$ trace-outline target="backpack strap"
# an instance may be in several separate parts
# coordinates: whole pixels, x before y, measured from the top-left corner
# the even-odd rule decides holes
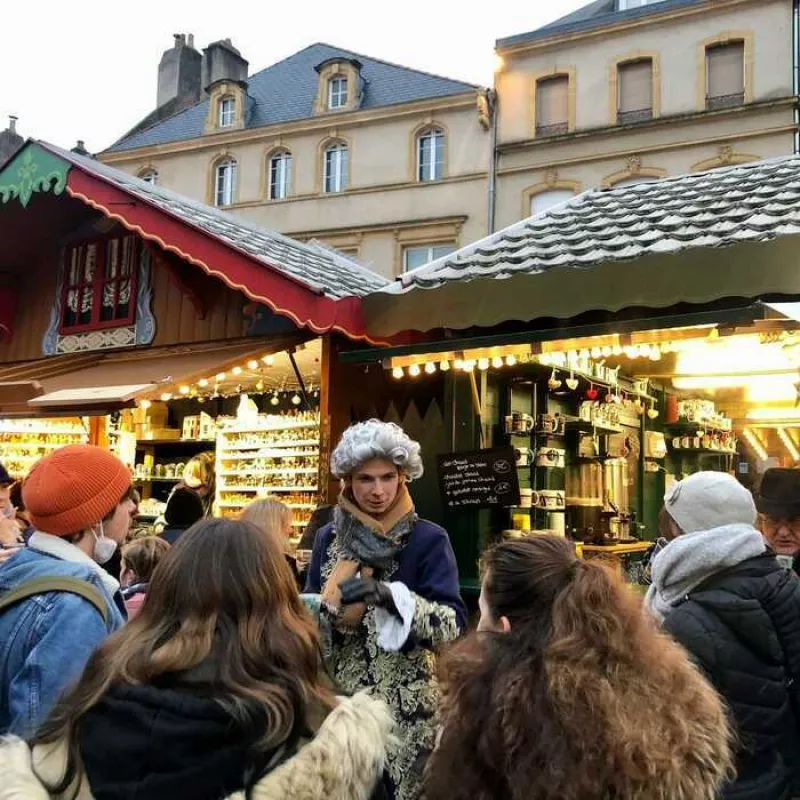
[[[58,592],[74,594],[84,599],[94,606],[101,615],[105,624],[108,625],[108,610],[101,592],[87,581],[71,577],[41,577],[24,582],[17,587],[5,593],[0,599],[0,613],[19,602],[34,596],[51,592]]]

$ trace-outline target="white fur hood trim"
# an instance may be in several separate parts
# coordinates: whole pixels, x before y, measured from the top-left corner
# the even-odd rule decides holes
[[[255,786],[252,795],[255,800],[314,800],[368,800],[384,769],[387,750],[393,742],[393,721],[385,704],[361,692],[350,698],[343,698],[323,723],[314,739],[300,750],[296,755],[266,776]],[[64,772],[66,749],[62,746],[30,749],[25,742],[15,737],[6,737],[0,746],[0,800],[53,800],[38,778],[36,773],[53,783]],[[83,780],[76,800],[94,800],[87,782]],[[244,792],[238,792],[227,800],[244,800]]]

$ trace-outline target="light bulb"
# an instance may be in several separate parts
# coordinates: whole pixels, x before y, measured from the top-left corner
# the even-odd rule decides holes
[[[242,371],[242,367],[236,366],[232,369],[232,373],[235,375],[241,375]]]
[[[256,383],[256,390],[259,391],[263,391],[264,387],[264,382],[260,380]]]
[[[141,408],[146,410],[150,408],[151,406],[151,401],[146,399],[141,401],[140,406]]]
[[[255,360],[250,360],[247,365],[250,370],[254,370],[258,368],[258,362]]]
[[[170,393],[163,393],[160,399],[165,402],[166,402],[172,399],[172,394]]]
[[[638,350],[640,356],[645,357],[650,357],[650,345],[642,344]]]
[[[425,365],[425,372],[430,375],[435,373],[436,371],[436,367],[434,363],[430,362]]]
[[[301,404],[301,396],[297,393],[296,393],[292,396],[291,400],[292,404],[296,406]]]
[[[209,383],[208,379],[203,378],[198,381],[198,385],[203,388],[207,387]]]
[[[517,361],[517,358],[513,355],[509,355],[508,357],[507,355],[505,362],[508,367],[512,367],[516,365]]]
[[[222,372],[216,375],[216,380],[219,382],[224,381],[226,377],[226,373]]]
[[[279,397],[277,393],[274,393],[270,401],[271,405],[275,406],[279,405],[280,401]]]
[[[418,377],[421,371],[418,364],[414,364],[409,367],[409,375],[413,377]]]
[[[617,344],[612,347],[612,355],[618,357],[622,355],[623,353],[623,348],[618,344]]]
[[[493,368],[497,369],[502,368],[504,363],[502,358],[497,356],[493,358],[491,363]]]
[[[584,348],[579,353],[579,357],[581,360],[585,360],[589,359],[590,355],[590,351],[588,349]]]
[[[468,372],[473,371],[476,365],[475,360],[467,360],[463,362],[463,371]]]
[[[399,367],[395,367],[392,372],[393,377],[398,380],[403,378],[404,374],[403,368]]]
[[[613,352],[611,347],[609,346],[604,346],[601,351],[601,355],[605,358],[607,358],[611,357],[612,353]]]
[[[187,385],[184,385],[180,386],[179,390],[182,395],[188,395],[190,391],[190,387]]]
[[[450,363],[446,360],[442,360],[439,365],[439,367],[440,371],[444,372],[449,371],[450,367]]]
[[[597,359],[601,357],[602,353],[602,351],[600,347],[593,347],[590,352],[592,358]]]
[[[480,358],[477,363],[478,369],[484,371],[489,368],[490,362],[488,358]]]
[[[274,363],[274,356],[270,355],[267,355],[262,358],[262,362],[268,366],[272,366]]]

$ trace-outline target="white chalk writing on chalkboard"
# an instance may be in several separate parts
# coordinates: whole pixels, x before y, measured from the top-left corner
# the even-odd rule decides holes
[[[476,507],[509,506],[519,502],[519,490],[513,452],[510,448],[497,448],[497,449],[445,455],[439,457],[439,470],[440,484],[444,501],[449,508]]]

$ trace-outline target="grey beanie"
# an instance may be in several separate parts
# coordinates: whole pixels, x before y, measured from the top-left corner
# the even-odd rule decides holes
[[[757,514],[755,503],[751,493],[729,474],[718,472],[699,472],[675,484],[665,495],[665,506],[668,513],[684,533],[692,533],[737,524],[755,525]]]

